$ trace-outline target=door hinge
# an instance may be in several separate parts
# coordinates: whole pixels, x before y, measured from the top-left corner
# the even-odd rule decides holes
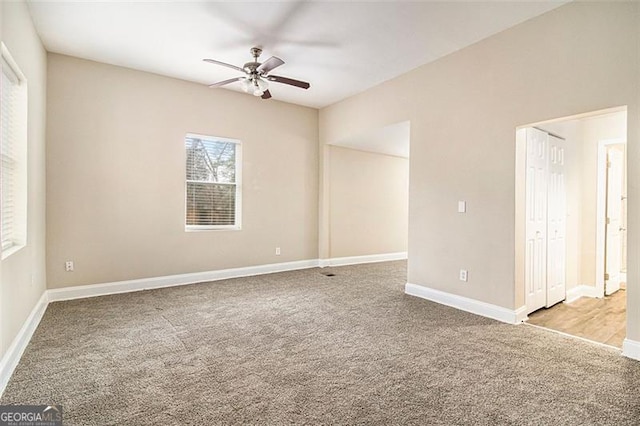
[[[611,223],[611,221],[609,217],[606,218],[606,223],[607,225]]]
[[[609,275],[610,274],[606,273],[604,275],[604,280],[607,281],[610,279]]]
[[[611,168],[612,163],[609,161],[607,161],[607,168]]]

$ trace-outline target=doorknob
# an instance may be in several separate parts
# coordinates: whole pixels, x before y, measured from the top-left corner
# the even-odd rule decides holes
[[[621,228],[620,226],[619,231],[626,231],[626,228],[622,227]]]

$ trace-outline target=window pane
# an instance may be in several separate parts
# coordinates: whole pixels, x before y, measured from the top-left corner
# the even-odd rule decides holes
[[[16,93],[17,78],[3,59],[2,64],[1,101],[0,125],[1,129],[0,160],[0,179],[1,183],[0,192],[1,207],[0,211],[1,219],[0,225],[1,245],[2,249],[6,249],[14,245],[15,199],[15,157],[14,146],[17,142],[16,137],[17,126],[16,119]]]
[[[190,137],[186,137],[186,144],[187,157],[186,180],[192,180],[208,182],[235,183],[235,168],[236,144],[231,142],[204,140]]]
[[[227,225],[235,225],[235,203],[236,185],[230,184],[195,183],[187,182],[187,212],[186,225],[191,226],[197,225],[204,226]]]

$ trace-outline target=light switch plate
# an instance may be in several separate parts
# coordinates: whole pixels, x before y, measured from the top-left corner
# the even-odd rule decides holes
[[[461,213],[465,213],[466,211],[466,202],[464,201],[458,201],[458,212]]]

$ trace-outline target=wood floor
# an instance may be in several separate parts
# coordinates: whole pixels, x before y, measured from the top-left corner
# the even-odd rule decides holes
[[[548,309],[541,309],[529,315],[528,323],[588,339],[594,341],[621,348],[626,334],[626,290],[620,290],[612,295],[602,299],[583,297],[569,304],[565,303],[560,303]]]

